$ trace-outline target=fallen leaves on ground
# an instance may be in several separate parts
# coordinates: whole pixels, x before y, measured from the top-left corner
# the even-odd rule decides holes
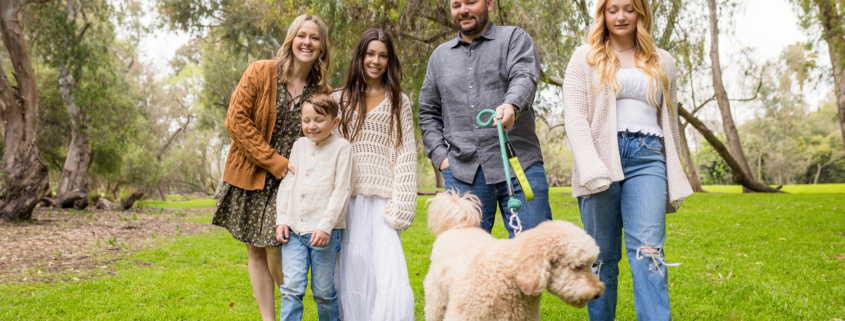
[[[205,232],[214,227],[208,224],[189,223],[184,220],[185,213],[206,212],[210,209],[203,209],[113,211],[59,211],[55,209],[36,209],[33,214],[33,219],[29,221],[0,223],[0,273],[0,281],[5,281],[10,279],[34,282],[46,282],[53,281],[55,276],[45,272],[61,272],[65,274],[64,280],[78,280],[77,274],[84,270],[103,269],[108,270],[108,264],[121,256],[127,256],[140,249],[154,245],[156,239],[176,235],[191,235]],[[181,215],[173,215],[177,211]]]

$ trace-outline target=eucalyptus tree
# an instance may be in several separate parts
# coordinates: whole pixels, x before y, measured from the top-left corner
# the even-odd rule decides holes
[[[111,20],[115,12],[109,1],[101,0],[78,1],[72,0],[56,0],[33,6],[27,16],[28,27],[34,52],[46,66],[55,70],[58,90],[67,113],[67,119],[70,126],[70,138],[55,197],[60,201],[73,195],[79,197],[79,193],[71,193],[75,191],[87,191],[89,180],[88,172],[92,162],[92,140],[97,140],[97,134],[106,134],[97,127],[103,117],[112,117],[116,84],[114,68],[123,68],[123,66],[115,66],[111,46],[115,42],[114,25]],[[99,137],[99,142],[110,136]]]
[[[710,43],[710,55],[712,72],[713,86],[717,103],[720,111],[724,131],[730,151],[730,155],[734,160],[738,168],[732,168],[735,176],[741,176],[739,180],[743,186],[743,191],[766,192],[777,192],[779,191],[752,179],[751,178],[751,170],[742,147],[742,144],[732,114],[730,103],[727,92],[724,87],[722,73],[721,60],[719,50],[719,36],[718,11],[717,0],[708,0],[711,42]]]
[[[0,166],[0,220],[30,219],[32,212],[38,201],[49,192],[48,167],[36,145],[38,105],[36,77],[29,51],[22,32],[20,16],[30,1],[22,0],[2,0],[0,4],[0,33],[10,61],[15,81],[14,86],[6,74],[7,63],[0,60],[0,130],[3,136],[3,156]],[[6,60],[1,54],[0,59]]]
[[[833,80],[839,122],[843,146],[845,151],[845,1],[841,0],[790,0],[793,4],[801,9],[800,17],[802,26],[813,34],[816,29],[820,31],[821,37],[827,44],[831,65],[831,72]]]

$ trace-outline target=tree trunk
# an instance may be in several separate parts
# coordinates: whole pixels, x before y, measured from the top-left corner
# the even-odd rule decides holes
[[[746,172],[741,169],[736,159],[731,154],[724,145],[705,125],[705,124],[691,114],[679,104],[678,109],[678,114],[682,117],[691,125],[698,130],[725,161],[731,169],[733,174],[733,178],[735,182],[752,191],[759,192],[779,193],[782,192],[778,190],[755,180]]]
[[[223,177],[223,173],[221,172],[220,178],[215,189],[213,196],[214,199],[218,199],[224,195],[222,195],[224,183]]]
[[[822,165],[820,164],[821,163],[817,164],[817,172],[814,179],[813,184],[814,185],[816,185],[818,181],[822,169]]]
[[[73,204],[73,208],[77,210],[84,210],[89,204],[89,200],[88,202],[87,198],[83,198],[76,200]]]
[[[728,96],[723,84],[719,53],[719,36],[716,0],[708,0],[710,15],[709,14],[711,37],[711,48],[710,53],[713,82],[713,86],[717,102],[721,113],[723,126],[730,151],[739,166],[739,169],[749,176],[751,172],[747,159],[743,151],[738,132],[733,119]]]
[[[139,200],[144,197],[145,193],[144,191],[139,190],[130,195],[130,197],[124,200],[121,204],[121,209],[123,210],[127,210],[129,209],[133,206],[135,201]]]
[[[843,149],[845,149],[845,25],[845,18],[839,12],[834,1],[828,0],[814,0],[819,9],[819,19],[823,28],[822,36],[828,44],[834,81],[836,102],[837,106],[839,122],[843,141]]]
[[[445,182],[439,167],[434,164],[433,161],[430,161],[431,164],[433,169],[436,181],[436,188],[445,188]]]
[[[87,173],[91,157],[91,148],[88,137],[89,133],[89,120],[84,110],[83,110],[76,105],[73,97],[73,92],[76,86],[75,80],[66,66],[61,65],[57,68],[59,78],[58,82],[63,99],[70,117],[71,127],[71,138],[66,159],[62,171],[62,175],[58,186],[57,195],[57,199],[63,199],[67,193],[74,190],[87,188]]]
[[[0,61],[0,125],[3,136],[3,156],[0,168],[0,220],[27,220],[31,218],[32,212],[36,205],[49,191],[48,167],[36,145],[38,103],[37,98],[35,73],[22,35],[17,13],[26,2],[21,0],[1,0],[0,5],[0,31],[11,62],[16,83],[13,88]]]
[[[115,208],[115,204],[109,201],[107,198],[101,196],[95,198],[95,206],[97,209],[104,210],[110,210]]]
[[[54,206],[60,208],[65,208],[76,207],[75,202],[79,200],[85,199],[89,194],[88,189],[84,188],[79,188],[81,189],[76,189],[72,191],[67,192],[62,198],[57,198]]]
[[[693,161],[689,150],[688,143],[686,135],[686,123],[679,129],[679,136],[681,143],[681,149],[684,160],[685,169],[685,173],[692,188],[694,192],[707,192],[703,189],[702,185],[699,172],[696,165]]]
[[[56,199],[48,197],[43,197],[38,204],[42,207],[51,207],[55,206],[56,202]]]

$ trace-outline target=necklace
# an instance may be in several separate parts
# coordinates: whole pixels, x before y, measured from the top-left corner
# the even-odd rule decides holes
[[[304,89],[305,85],[303,84],[299,90],[296,85],[291,81],[289,84],[288,88],[292,99],[295,99],[300,96],[302,92]],[[294,90],[289,90],[292,89]]]
[[[617,49],[615,46],[611,45],[612,48],[616,51],[621,53],[622,52],[636,48],[638,46],[634,45],[633,47],[622,50]]]

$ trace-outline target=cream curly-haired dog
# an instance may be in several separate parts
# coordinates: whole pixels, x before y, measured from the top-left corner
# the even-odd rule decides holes
[[[604,285],[591,270],[591,264],[595,262],[599,249],[595,242],[585,231],[570,223],[563,221],[547,221],[534,228],[523,232],[511,240],[496,239],[479,227],[481,216],[480,203],[477,197],[468,193],[461,196],[456,191],[446,191],[429,200],[428,225],[437,237],[433,247],[429,270],[424,282],[426,320],[458,320],[462,321],[489,320],[541,320],[539,307],[543,290],[547,290],[568,304],[577,307],[584,307],[587,301],[595,299],[603,294]]]

